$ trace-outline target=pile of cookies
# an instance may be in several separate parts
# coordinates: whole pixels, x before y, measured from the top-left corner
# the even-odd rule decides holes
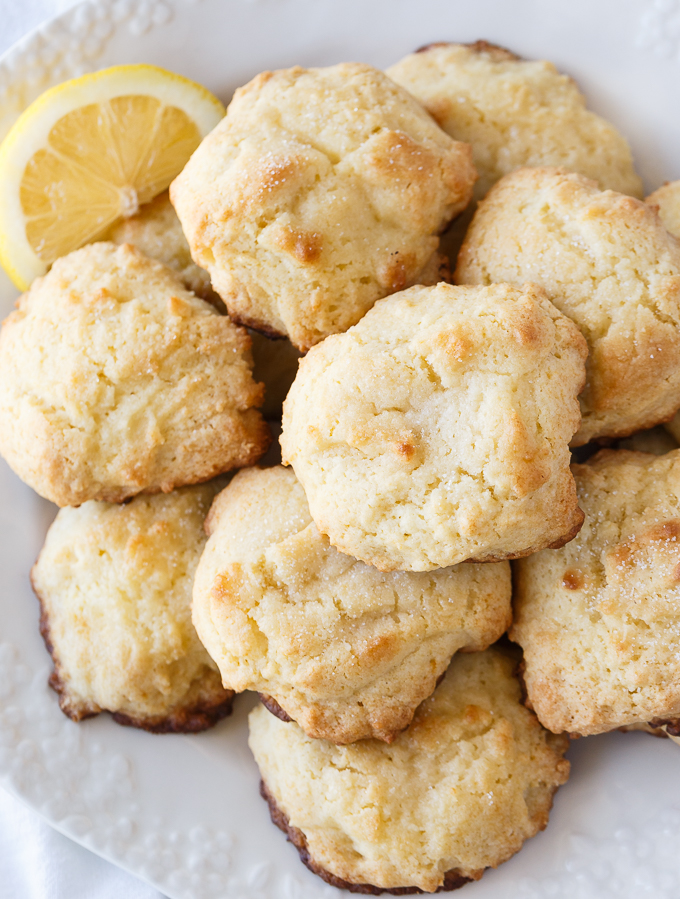
[[[224,119],[202,143],[169,190],[105,236],[61,259],[22,297],[0,335],[0,452],[22,479],[61,507],[32,574],[62,710],[76,721],[109,710],[118,722],[157,732],[200,732],[229,713],[235,692],[257,691],[262,703],[250,715],[250,741],[273,820],[296,846],[306,866],[333,885],[365,894],[453,890],[504,861],[547,824],[553,794],[569,775],[568,738],[623,728],[680,736],[680,449],[680,214],[680,181],[661,188],[645,201],[625,138],[587,107],[576,85],[549,63],[525,61],[505,49],[480,43],[430,45],[382,73],[361,63],[263,73],[237,91]],[[270,446],[270,428],[280,432],[281,460]]]

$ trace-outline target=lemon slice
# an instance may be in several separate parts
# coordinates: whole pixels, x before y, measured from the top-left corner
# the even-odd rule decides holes
[[[221,102],[202,86],[176,74],[151,65],[121,65],[70,80],[45,92],[23,112],[0,147],[0,262],[19,289],[24,290],[58,258],[102,236],[116,220],[129,216],[168,187],[206,134],[213,129],[226,112]]]

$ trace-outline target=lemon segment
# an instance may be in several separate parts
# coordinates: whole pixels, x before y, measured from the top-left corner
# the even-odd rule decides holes
[[[26,289],[35,277],[45,273],[54,260],[103,235],[116,220],[135,214],[140,206],[164,191],[179,173],[204,136],[217,124],[226,112],[222,104],[203,87],[175,74],[151,65],[117,66],[71,80],[44,93],[18,119],[0,148],[0,262],[19,289]]]

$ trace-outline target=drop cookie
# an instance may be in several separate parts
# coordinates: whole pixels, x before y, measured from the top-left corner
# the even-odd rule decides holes
[[[191,588],[196,567],[207,538],[203,529],[204,519],[221,482],[184,488],[167,495],[141,496],[121,505],[90,501],[77,508],[61,509],[49,530],[44,546],[32,571],[32,584],[42,606],[41,629],[55,666],[49,682],[59,694],[63,713],[77,721],[108,710],[117,722],[156,732],[195,732],[211,726],[230,712],[233,693],[223,688],[217,668],[199,641],[191,622]]]
[[[334,886],[364,893],[394,892],[400,894],[449,890],[481,877],[486,867],[495,867],[516,853],[524,842],[546,826],[554,792],[569,776],[569,763],[563,758],[568,739],[548,733],[522,704],[520,686],[514,674],[516,660],[494,648],[484,652],[455,656],[446,676],[433,695],[419,706],[411,726],[389,746],[373,739],[343,747],[310,738],[295,724],[278,721],[261,706],[250,712],[250,745],[262,775],[262,794],[269,802],[273,820],[297,847],[305,865]]]
[[[587,382],[581,399],[582,425],[572,444],[578,446],[598,437],[622,437],[670,419],[680,406],[680,244],[664,228],[655,211],[642,202],[612,191],[600,191],[595,183],[578,174],[551,168],[524,168],[504,177],[480,204],[459,255],[455,281],[462,284],[489,284],[503,281],[519,285],[527,281],[541,285],[558,308],[575,322],[588,341]]]
[[[585,98],[571,78],[559,72],[551,62],[526,60],[503,48],[483,41],[470,44],[434,43],[406,57],[387,70],[387,74],[417,98],[451,138],[471,144],[479,179],[475,186],[475,197],[480,200],[501,177],[522,166],[563,166],[595,180],[603,187],[642,198],[642,183],[634,168],[630,149],[626,140],[609,122],[587,109]]]
[[[192,617],[199,636],[220,670],[224,684],[235,691],[254,690],[266,695],[269,707],[298,723],[309,736],[344,744],[372,736],[389,742],[408,725],[418,704],[431,694],[455,652],[483,650],[501,636],[510,624],[510,564],[463,564],[429,573],[382,572],[333,549],[312,522],[304,492],[291,470],[279,467],[241,471],[215,500],[205,526],[210,536],[196,573]]]
[[[202,143],[169,191],[196,262],[210,272],[212,282],[234,320],[274,336],[286,335],[302,351],[357,322],[378,299],[426,278],[439,244],[438,232],[468,204],[476,175],[469,146],[449,138],[407,92],[378,71],[364,64],[345,63],[328,68],[304,69],[299,67],[261,74],[237,91],[223,120]]]
[[[657,208],[661,220],[668,231],[680,240],[680,180],[668,183],[659,188],[645,199],[646,203]]]
[[[560,550],[538,553],[517,563],[514,602],[515,620],[509,635],[524,648],[525,665],[524,678],[529,700],[542,724],[553,731],[589,735],[644,721],[658,725],[680,718],[680,449],[658,456],[622,450],[602,450],[587,464],[573,466],[585,522],[577,538]]]
[[[281,440],[283,463],[292,465],[306,492],[313,521],[334,547],[383,570],[426,571],[467,561],[494,561],[516,557],[572,539],[582,520],[569,467],[569,440],[580,424],[577,396],[583,385],[586,344],[577,328],[550,303],[541,289],[527,284],[521,290],[507,285],[467,288],[441,284],[435,287],[415,287],[379,302],[360,322],[344,334],[331,337],[305,357],[284,406]]]
[[[655,207],[666,229],[675,237],[680,239],[680,180],[665,184],[645,199],[647,204]],[[680,440],[680,415],[676,414],[672,420],[664,426],[675,440]]]
[[[0,336],[0,451],[17,474],[39,493],[61,506],[77,505],[91,499],[119,502],[138,493],[167,492],[178,486],[204,481],[230,469],[254,463],[268,447],[270,433],[256,408],[262,401],[262,386],[254,382],[248,334],[184,288],[174,272],[128,245],[97,242],[58,260],[47,275],[35,281],[3,324]]]

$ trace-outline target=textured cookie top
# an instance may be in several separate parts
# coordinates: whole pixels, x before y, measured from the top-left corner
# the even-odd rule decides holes
[[[680,244],[664,228],[654,210],[641,202],[611,191],[600,191],[594,182],[561,169],[525,169],[504,177],[479,206],[460,253],[455,278],[458,283],[487,284],[503,281],[519,285],[528,280],[542,286],[556,306],[579,326],[589,344],[586,387],[581,397],[583,423],[573,443],[578,445],[600,436],[624,436],[668,419],[680,406]]]
[[[236,690],[255,689],[272,697],[310,736],[346,743],[369,736],[389,740],[408,724],[417,705],[431,693],[455,650],[484,650],[508,628],[510,615],[510,569],[508,564],[465,564],[427,574],[406,572],[383,573],[332,548],[312,522],[304,492],[291,469],[278,468],[241,471],[215,501],[206,525],[211,536],[198,568],[194,588],[193,619],[200,638],[219,666],[224,684]]]
[[[311,861],[342,880],[388,888],[416,886],[430,893],[443,883],[445,873],[454,870],[476,880],[486,867],[500,864],[521,848],[522,843],[546,825],[554,790],[568,778],[569,763],[562,758],[568,741],[547,733],[521,702],[520,686],[512,673],[516,662],[495,649],[480,653],[456,655],[445,678],[432,697],[419,706],[412,725],[389,746],[372,739],[344,747],[307,737],[295,723],[283,723],[259,707],[250,714],[250,744],[267,788],[291,824],[305,835]]]
[[[526,664],[525,679],[529,698],[541,722],[552,730],[593,734],[640,721],[680,717],[680,449],[658,457],[642,453],[608,450],[599,452],[589,464],[573,466],[585,522],[577,538],[558,551],[539,553],[517,564],[515,622],[510,636],[524,647]]]
[[[504,175],[522,166],[562,166],[597,180],[603,189],[611,189],[638,197],[642,197],[642,182],[634,170],[630,149],[624,137],[608,122],[586,108],[585,99],[572,79],[558,72],[551,62],[524,60],[506,50],[479,40],[476,44],[434,44],[406,57],[386,72],[415,96],[449,135],[472,145],[474,163],[480,175],[474,193],[479,200]]]
[[[648,204],[657,207],[659,215],[664,225],[668,231],[676,237],[680,239],[680,179],[666,184],[657,190],[644,200]]]
[[[336,548],[383,569],[429,570],[471,559],[484,562],[522,555],[569,537],[582,521],[569,468],[568,442],[579,424],[577,395],[583,384],[586,344],[576,327],[549,302],[540,288],[499,285],[483,288],[464,288],[443,284],[433,287],[415,287],[379,302],[358,325],[313,349],[303,360],[284,407],[281,443],[284,463],[291,463],[305,489],[314,522]]]
[[[265,332],[285,334],[302,350],[355,323],[378,299],[416,282],[438,245],[437,232],[470,201],[475,176],[470,147],[449,138],[413,98],[382,73],[366,65],[347,63],[323,69],[295,68],[261,74],[236,92],[224,119],[202,143],[171,188],[171,197],[187,235],[194,260],[209,271],[214,285],[234,318]]]
[[[119,245],[131,244],[139,249],[144,255],[161,262],[175,271],[179,276],[187,289],[216,306],[224,308],[222,302],[212,289],[209,274],[192,261],[189,246],[166,190],[149,203],[142,205],[138,213],[131,217],[120,221],[110,229],[105,239]]]
[[[3,325],[0,337],[0,451],[19,476],[45,497],[61,505],[76,505],[91,499],[119,501],[140,492],[167,491],[179,485],[206,480],[226,470],[254,462],[268,446],[268,431],[254,407],[262,401],[262,387],[251,378],[250,342],[245,332],[185,289],[172,270],[149,259],[130,246],[98,242],[57,261],[46,277],[36,280]]]
[[[194,263],[178,217],[166,192],[152,202],[141,207],[138,214],[117,224],[107,235],[107,239],[117,244],[129,243],[136,247],[145,255],[163,263],[175,271],[188,289],[209,302],[221,312],[226,311],[223,302],[212,289],[209,274]],[[282,403],[295,376],[300,353],[285,339],[271,340],[251,330],[253,369],[253,378],[266,386],[261,414],[267,419],[280,417]]]
[[[215,482],[162,495],[136,498],[123,506],[90,501],[77,508],[61,509],[48,533],[45,545],[32,572],[33,585],[42,603],[45,638],[51,645],[63,710],[76,720],[104,710],[123,714],[138,725],[181,729],[188,714],[223,703],[229,694],[222,688],[217,669],[200,642],[191,623],[191,590],[195,569],[207,538],[203,529],[204,519],[219,486]]]

